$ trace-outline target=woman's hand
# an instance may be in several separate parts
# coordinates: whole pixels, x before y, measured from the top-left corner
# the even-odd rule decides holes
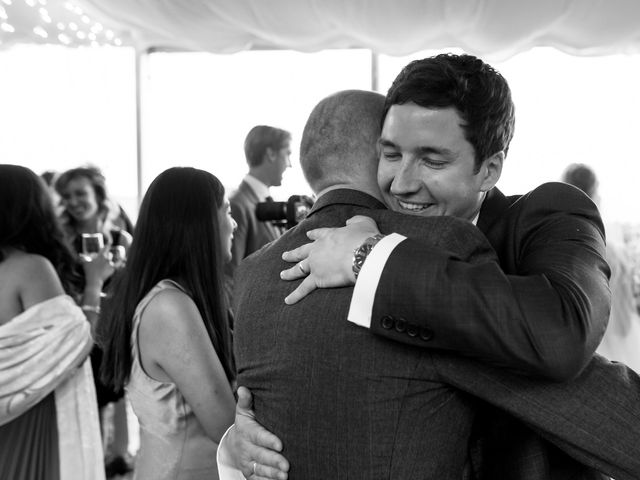
[[[114,272],[114,267],[110,261],[109,254],[109,246],[105,246],[97,255],[95,258],[91,259],[82,255],[80,256],[85,275],[86,285],[97,286],[101,288],[104,283]]]

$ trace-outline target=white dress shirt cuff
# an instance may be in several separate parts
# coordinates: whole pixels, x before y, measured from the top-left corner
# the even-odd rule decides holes
[[[371,322],[371,317],[376,290],[385,265],[392,252],[399,243],[407,238],[397,233],[393,233],[386,236],[376,244],[367,257],[358,276],[354,289],[350,305],[348,316],[349,321],[366,328],[370,328]]]
[[[217,457],[216,457],[219,476],[219,480],[245,480],[245,478],[241,472],[241,471],[234,467],[233,464],[227,443],[229,431],[235,426],[231,425],[227,430],[223,436],[217,449]]]

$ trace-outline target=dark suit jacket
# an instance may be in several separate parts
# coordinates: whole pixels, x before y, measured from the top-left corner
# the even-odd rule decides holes
[[[562,381],[576,376],[589,361],[606,328],[610,308],[609,269],[605,259],[604,228],[595,204],[578,189],[561,183],[548,183],[523,196],[506,197],[496,189],[492,190],[481,209],[477,227],[485,234],[499,256],[499,264],[475,265],[451,262],[444,275],[429,268],[434,249],[420,243],[419,239],[407,239],[396,248],[386,263],[375,298],[371,327],[373,331],[397,340],[417,344],[421,342],[382,327],[382,319],[389,314],[402,317],[411,324],[432,329],[435,335],[422,346],[454,351],[470,357],[528,374]]]
[[[482,362],[472,362],[459,357],[440,371],[444,380],[504,409],[503,384],[520,398],[508,410],[560,445],[576,459],[618,478],[640,478],[640,456],[639,378],[632,370],[597,359],[576,381],[559,385],[542,377],[563,381],[575,376],[588,362],[605,329],[609,311],[608,267],[604,259],[604,230],[595,205],[578,190],[563,184],[545,184],[527,195],[507,198],[495,189],[484,202],[478,224],[498,253],[500,264],[467,265],[454,261],[443,271],[430,269],[431,258],[439,252],[415,239],[407,239],[396,248],[386,264],[375,297],[371,327],[374,332],[410,344],[455,352]],[[476,426],[475,465],[478,478],[550,479],[555,478],[598,478],[597,474],[577,464],[548,445],[527,428],[487,406],[482,408]],[[389,317],[419,329],[428,329],[434,333],[427,341],[387,327]],[[555,403],[545,405],[539,390],[552,390]],[[483,391],[470,388],[478,383],[478,372],[485,369]],[[509,374],[509,369],[519,371],[520,375]],[[500,365],[501,369],[491,369],[490,364]]]
[[[237,224],[232,243],[232,260],[226,265],[225,272],[227,288],[230,293],[233,289],[233,279],[236,268],[244,258],[280,236],[280,230],[269,222],[262,222],[257,219],[256,210],[259,200],[254,191],[248,183],[242,181],[238,188],[229,195],[231,214]]]
[[[277,302],[295,287],[272,280],[287,265],[279,260],[280,253],[307,241],[302,231],[326,223],[337,227],[358,208],[336,205],[326,211],[328,218],[294,231],[246,262],[241,289],[247,288],[236,307],[246,315],[239,325],[236,350],[239,360],[240,383],[258,391],[256,405],[258,419],[285,440],[285,454],[292,460],[293,472],[305,477],[316,473],[308,471],[309,462],[325,462],[319,472],[324,473],[331,469],[326,478],[341,478],[333,474],[350,465],[362,475],[352,474],[352,478],[370,478],[378,455],[391,464],[389,478],[413,478],[402,467],[410,468],[418,478],[446,478],[441,471],[434,475],[433,442],[451,446],[455,438],[467,436],[466,425],[477,406],[481,406],[480,433],[473,443],[475,479],[592,479],[600,476],[555,450],[531,431],[496,411],[487,411],[487,406],[452,402],[452,410],[439,411],[437,415],[422,417],[416,414],[422,405],[431,406],[427,397],[416,396],[417,403],[397,404],[398,399],[387,392],[391,404],[380,402],[374,388],[365,385],[372,381],[388,392],[388,386],[378,379],[378,375],[414,382],[419,371],[429,379],[435,370],[444,392],[453,393],[444,385],[453,386],[510,413],[581,462],[614,476],[619,480],[640,478],[640,377],[624,366],[596,357],[578,378],[568,383],[541,380],[511,373],[459,355],[428,349],[429,367],[406,376],[406,357],[415,355],[415,351],[362,338],[358,349],[343,340],[351,335],[360,335],[367,330],[336,320],[330,313],[343,314],[344,290],[351,296],[351,288],[315,292],[297,306],[289,307]],[[367,426],[378,413],[372,407],[343,411],[353,394],[344,378],[356,370],[351,365],[370,365],[369,377],[361,381],[355,402],[371,403],[394,415],[378,422],[380,429],[373,429],[363,438],[358,426]],[[405,409],[409,411],[408,420],[416,430],[417,439],[399,438],[390,451],[390,442],[365,445],[358,444],[379,435],[389,435]],[[432,260],[440,275],[447,275],[447,262],[464,262],[464,255],[452,255],[432,241],[431,248],[441,250]],[[308,356],[315,356],[315,362],[330,367],[321,375],[310,375]],[[393,332],[406,335],[408,325],[393,316]],[[427,345],[429,336],[418,328],[412,337],[418,345]],[[455,239],[440,238],[455,251],[461,247]],[[342,430],[330,426],[337,414],[345,424]],[[492,267],[491,258],[483,254],[477,264]],[[325,204],[319,200],[313,218],[319,218]],[[475,243],[479,240],[464,234],[457,241]],[[393,225],[380,223],[383,232],[398,231]],[[358,453],[378,446],[373,455],[363,456]],[[328,438],[316,436],[328,424]],[[308,322],[294,318],[302,313],[310,318]],[[364,417],[351,417],[354,412],[368,412]],[[345,214],[334,213],[343,208],[352,210]],[[324,379],[323,388],[319,389],[318,378]],[[456,420],[450,421],[457,409]]]
[[[452,261],[491,262],[496,258],[484,237],[470,222],[450,217],[418,219],[383,210],[384,206],[368,195],[352,190],[335,190],[321,196],[306,219],[279,239],[245,260],[237,272],[234,296],[235,324],[235,351],[238,370],[238,384],[248,386],[253,394],[256,415],[262,424],[281,438],[285,444],[284,454],[291,462],[290,479],[364,479],[389,478],[406,480],[431,478],[460,480],[463,476],[470,432],[475,410],[473,399],[441,382],[435,369],[430,352],[379,338],[345,320],[353,288],[318,290],[297,305],[286,306],[283,299],[296,285],[279,279],[279,272],[290,265],[281,260],[282,253],[307,242],[306,231],[313,228],[342,226],[349,217],[358,214],[371,214],[383,231],[396,231],[409,235],[418,235],[442,251],[439,259],[442,266]]]

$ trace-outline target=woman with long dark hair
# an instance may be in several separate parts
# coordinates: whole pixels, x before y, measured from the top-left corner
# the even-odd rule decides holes
[[[0,478],[42,480],[104,478],[97,409],[90,365],[86,358],[93,344],[88,319],[94,322],[99,311],[100,293],[104,279],[113,272],[104,250],[91,262],[85,264],[83,276],[81,265],[66,242],[56,217],[50,196],[42,180],[29,169],[14,165],[0,165]]]
[[[140,447],[135,470],[138,478],[171,479],[217,479],[216,449],[222,435],[233,420],[235,402],[232,390],[234,372],[229,321],[223,293],[222,265],[231,256],[231,239],[235,227],[222,185],[216,177],[205,171],[186,167],[167,169],[153,181],[143,199],[126,267],[114,281],[112,296],[105,301],[106,312],[98,327],[98,341],[103,349],[102,380],[116,389],[125,388],[140,423]]]

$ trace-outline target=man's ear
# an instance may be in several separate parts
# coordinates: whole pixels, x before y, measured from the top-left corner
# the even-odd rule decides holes
[[[485,159],[482,164],[479,173],[482,177],[482,182],[480,187],[480,191],[485,192],[491,190],[496,184],[500,177],[505,156],[504,151],[500,151]]]
[[[265,156],[267,161],[272,162],[276,159],[276,153],[271,147],[267,147],[265,152]]]

